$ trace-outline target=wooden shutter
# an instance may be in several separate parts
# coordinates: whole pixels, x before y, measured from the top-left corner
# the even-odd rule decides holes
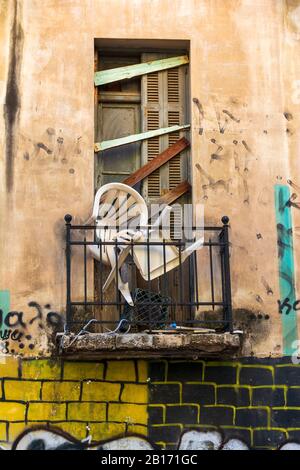
[[[186,106],[186,98],[187,66],[181,66],[176,68],[150,74],[143,76],[141,93],[142,97],[142,128],[143,132],[174,125],[182,125],[187,123],[185,110]],[[183,180],[187,178],[186,159],[183,155],[178,155],[161,168],[149,176],[143,185],[143,196],[150,202],[157,199],[169,190],[173,188]],[[159,153],[166,149],[184,135],[184,132],[178,132],[158,137],[152,138],[142,144],[142,163],[144,164],[150,161]],[[159,59],[170,57],[170,54],[154,53],[144,53],[142,56],[142,61],[146,61]]]

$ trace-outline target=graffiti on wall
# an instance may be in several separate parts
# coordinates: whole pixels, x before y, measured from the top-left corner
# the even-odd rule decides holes
[[[36,347],[33,331],[36,331],[36,325],[39,330],[58,331],[62,331],[64,319],[60,313],[52,310],[50,304],[46,304],[42,306],[37,302],[33,300],[28,303],[28,312],[9,310],[8,311],[7,306],[0,304],[0,351],[4,354],[21,352],[25,350],[34,350]]]
[[[158,448],[143,436],[135,435],[122,437],[118,437],[103,441],[96,442],[92,442],[92,436],[89,436],[85,439],[81,441],[75,439],[70,435],[60,430],[53,428],[34,427],[28,429],[18,436],[12,445],[12,450],[99,450],[132,450],[136,451],[138,450],[151,451]],[[217,431],[206,431],[190,430],[182,433],[179,440],[177,449],[183,451],[222,450],[233,451],[250,450],[250,448],[241,438],[233,437],[225,440],[221,432]],[[288,441],[279,446],[277,450],[300,450],[300,443],[292,441]]]
[[[300,310],[300,299],[298,299],[293,302],[290,301],[292,300],[288,297],[287,297],[282,301],[279,299],[277,300],[278,304],[278,310],[279,314],[284,314],[288,315],[291,311],[296,311]]]
[[[283,349],[283,354],[288,355],[293,354],[293,344],[297,339],[297,317],[296,313],[298,302],[296,299],[295,284],[295,271],[294,262],[293,241],[292,224],[291,207],[289,203],[290,199],[290,190],[288,186],[279,184],[275,186],[275,204],[277,231],[278,259],[279,279],[280,296],[281,298],[279,305],[284,307],[288,298],[288,304],[292,307],[287,311],[288,315],[282,315]],[[282,314],[283,309],[280,310]]]

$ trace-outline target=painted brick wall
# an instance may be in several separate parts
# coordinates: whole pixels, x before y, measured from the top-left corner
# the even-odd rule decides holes
[[[104,440],[110,437],[125,435],[129,433],[147,434],[147,409],[148,395],[147,374],[147,364],[143,361],[76,362],[40,360],[22,360],[7,356],[0,364],[1,392],[0,409],[0,439],[2,443],[11,442],[26,428],[37,425],[54,426],[70,434],[80,440],[92,434],[93,440]]]
[[[182,432],[191,429],[221,431],[224,439],[236,437],[252,448],[275,449],[287,440],[300,441],[300,366],[291,364],[290,359],[272,360],[248,359],[232,362],[192,361],[150,361],[136,360],[89,362],[34,360],[9,357],[3,358],[0,367],[1,392],[0,399],[0,444],[7,447],[25,430],[37,425],[59,428],[80,441],[90,435],[94,442],[134,434],[141,434],[160,447],[171,449],[177,447]]]
[[[300,366],[291,364],[289,360],[262,360],[254,359],[241,362],[167,361],[151,362],[149,374],[151,378],[149,401],[149,438],[163,448],[175,449],[181,433],[186,429],[220,430],[226,438],[238,437],[253,448],[271,449],[276,448],[288,439],[295,441],[300,440]]]

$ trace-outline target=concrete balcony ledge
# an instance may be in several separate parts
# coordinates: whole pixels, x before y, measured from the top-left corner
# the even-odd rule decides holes
[[[199,334],[187,333],[173,333],[169,334],[159,333],[155,334],[139,333],[116,334],[98,333],[88,333],[78,337],[74,342],[75,335],[57,334],[57,342],[60,354],[64,356],[70,356],[76,358],[121,358],[181,357],[189,357],[193,358],[213,356],[214,357],[226,356],[231,357],[238,353],[241,345],[241,335],[228,333],[203,333]]]

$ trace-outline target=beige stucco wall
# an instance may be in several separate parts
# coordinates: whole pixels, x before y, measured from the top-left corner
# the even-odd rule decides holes
[[[0,128],[1,156],[1,289],[11,290],[11,310],[20,310],[29,315],[28,302],[34,300],[42,305],[50,303],[52,309],[63,313],[65,302],[63,216],[68,212],[83,220],[90,214],[93,198],[94,170],[94,117],[93,84],[94,38],[190,39],[192,172],[193,200],[205,203],[206,221],[216,224],[225,213],[230,217],[232,230],[232,280],[234,307],[270,315],[270,321],[252,322],[253,338],[246,341],[245,355],[251,352],[259,355],[280,354],[282,346],[281,318],[278,313],[279,285],[274,193],[274,184],[286,184],[289,179],[300,187],[299,166],[299,95],[296,82],[300,79],[300,0],[18,0],[1,0],[0,90],[1,108]],[[15,115],[5,123],[4,116],[7,87],[12,71],[20,98]],[[299,230],[294,229],[294,249],[297,273],[299,278]],[[200,100],[204,110],[203,135],[199,135],[199,111],[192,98]],[[196,163],[218,183],[209,186],[205,195],[202,186],[208,183]],[[223,147],[221,160],[212,160],[211,155],[217,149],[212,140]],[[294,227],[300,227],[299,210],[292,207]],[[11,131],[11,153],[6,151],[10,133]],[[44,333],[36,330],[36,339],[43,338]],[[273,294],[267,294],[266,284],[271,287]],[[293,119],[287,120],[283,113],[290,113]]]

